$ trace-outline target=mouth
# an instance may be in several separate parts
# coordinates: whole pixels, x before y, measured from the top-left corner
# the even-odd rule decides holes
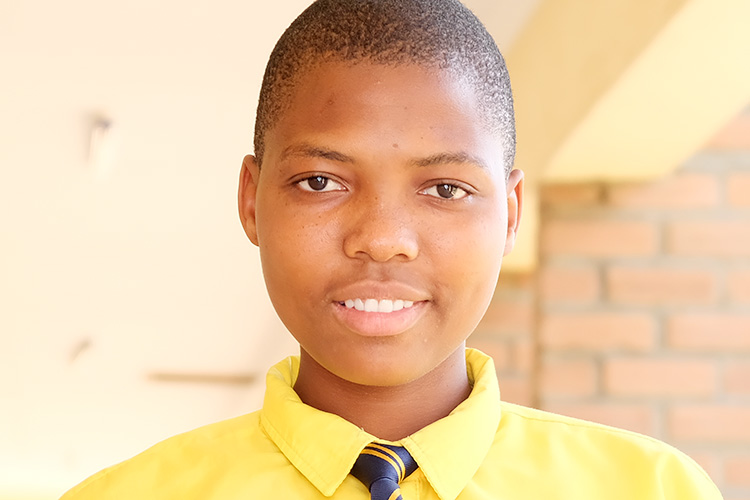
[[[396,312],[413,307],[414,303],[412,300],[393,299],[354,298],[356,299],[348,299],[342,302],[337,302],[342,306],[359,311],[370,313],[391,313]]]
[[[380,337],[397,336],[412,329],[420,323],[423,317],[432,310],[433,296],[422,286],[417,286],[397,280],[375,280],[366,278],[354,281],[333,291],[329,299],[333,314],[340,324],[351,332],[364,337]]]
[[[399,299],[391,299],[357,298],[334,302],[334,314],[347,329],[359,335],[366,337],[385,337],[398,335],[414,327],[427,310],[428,301],[415,301]]]

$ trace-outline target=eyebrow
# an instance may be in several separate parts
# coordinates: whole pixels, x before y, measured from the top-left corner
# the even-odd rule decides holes
[[[459,152],[447,152],[439,153],[422,158],[413,159],[410,163],[417,167],[427,167],[444,164],[463,164],[472,165],[486,171],[490,170],[488,166],[480,159],[466,152],[461,151]],[[287,147],[281,154],[282,161],[289,157],[294,156],[313,158],[319,158],[344,163],[354,163],[354,159],[347,155],[337,151],[322,147],[314,146],[307,144],[299,144]]]
[[[489,171],[489,167],[480,159],[465,152],[445,152],[414,160],[411,163],[418,167],[426,167],[444,164],[464,164],[473,165],[483,170]]]
[[[298,145],[293,145],[288,147],[282,152],[281,157],[282,161],[291,156],[296,156],[312,158],[320,158],[345,163],[354,163],[353,158],[339,152],[325,148],[313,146],[306,144],[300,144]]]

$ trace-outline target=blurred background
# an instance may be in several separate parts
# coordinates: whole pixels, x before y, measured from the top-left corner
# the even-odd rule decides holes
[[[297,347],[274,313],[263,286],[256,249],[245,239],[236,214],[236,184],[242,157],[252,151],[253,120],[262,73],[275,40],[309,1],[165,0],[98,1],[0,0],[0,451],[0,499],[54,499],[87,476],[176,433],[256,409],[261,404],[265,370]],[[466,0],[495,37],[507,59],[516,97],[519,143],[517,166],[527,171],[527,206],[518,248],[506,262],[493,304],[469,343],[495,356],[504,399],[622,427],[663,439],[692,455],[720,486],[727,500],[750,500],[750,29],[750,3],[745,0]]]

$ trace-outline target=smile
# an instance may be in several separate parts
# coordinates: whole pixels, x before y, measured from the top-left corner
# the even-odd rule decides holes
[[[413,307],[414,301],[397,299],[398,300],[383,299],[379,300],[375,299],[363,299],[357,298],[355,299],[349,299],[340,304],[344,305],[347,309],[354,309],[358,311],[378,313],[390,313]]]

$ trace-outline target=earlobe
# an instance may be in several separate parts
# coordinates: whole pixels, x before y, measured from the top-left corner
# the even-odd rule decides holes
[[[506,189],[508,208],[507,231],[504,251],[504,255],[508,255],[514,247],[521,219],[523,204],[523,197],[524,175],[522,170],[515,169],[510,172],[507,182],[507,191]]]
[[[246,234],[252,243],[257,246],[258,242],[256,222],[256,211],[257,185],[260,173],[256,158],[251,155],[247,155],[243,160],[240,174],[238,194],[238,206],[240,219]]]

